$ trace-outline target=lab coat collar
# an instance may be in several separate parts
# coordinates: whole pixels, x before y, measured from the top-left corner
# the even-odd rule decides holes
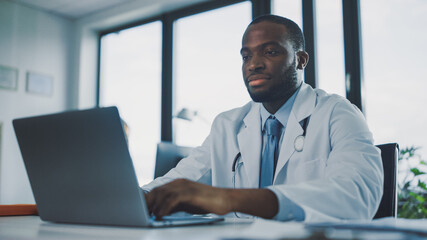
[[[243,119],[244,125],[238,133],[237,136],[239,150],[241,154],[241,159],[248,173],[248,177],[247,178],[251,186],[249,187],[258,188],[259,184],[260,158],[261,159],[262,144],[261,119],[260,113],[261,103],[255,103],[253,102],[250,110]],[[282,170],[287,162],[294,152],[294,142],[295,138],[303,133],[303,130],[300,124],[306,117],[310,116],[314,109],[316,102],[316,94],[310,86],[302,82],[302,85],[297,95],[291,112],[288,121],[278,161],[274,181]]]
[[[299,122],[303,120],[312,114],[316,105],[317,97],[315,92],[313,88],[309,85],[305,83],[302,83],[302,85],[298,94],[295,100],[295,101],[294,105],[292,109],[291,116],[293,113],[295,117],[298,122]]]
[[[259,103],[253,103],[251,108],[243,120],[244,126],[239,132],[237,136],[239,149],[241,153],[241,160],[244,164],[245,168],[248,173],[248,181],[250,182],[250,186],[254,188],[258,188],[259,184],[259,179],[260,163],[262,144],[262,137],[260,128],[261,124],[260,110],[261,104]]]
[[[301,123],[304,119],[311,115],[314,110],[316,103],[316,94],[312,88],[308,84],[302,83],[301,88],[295,100],[295,102],[288,120],[278,160],[274,179],[273,184],[279,174],[284,174],[281,173],[285,166],[288,161],[295,151],[294,144],[296,137],[303,134],[303,129]]]
[[[262,104],[261,105],[260,110],[262,131],[264,132],[265,128],[265,123],[268,118],[272,115],[282,124],[283,128],[286,128],[287,122],[294,103],[300,89],[300,86],[291,97],[279,108],[275,114],[272,114],[268,112]]]

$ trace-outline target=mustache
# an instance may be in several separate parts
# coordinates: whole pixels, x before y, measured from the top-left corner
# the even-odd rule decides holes
[[[257,77],[261,76],[263,78],[272,78],[272,76],[270,74],[264,73],[261,71],[254,71],[249,74],[250,75],[245,76],[245,80],[248,81],[253,80],[251,79]]]

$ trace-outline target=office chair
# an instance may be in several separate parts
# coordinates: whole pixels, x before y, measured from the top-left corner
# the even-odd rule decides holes
[[[192,148],[190,147],[186,147],[178,146],[170,142],[161,142],[157,144],[157,150],[154,179],[155,178],[165,175],[168,171],[176,166],[181,159],[189,155]]]
[[[374,219],[385,217],[397,217],[397,167],[398,161],[399,147],[397,143],[390,143],[388,144],[377,145],[378,148],[380,148],[384,172],[384,190],[382,198],[378,209],[374,217]]]

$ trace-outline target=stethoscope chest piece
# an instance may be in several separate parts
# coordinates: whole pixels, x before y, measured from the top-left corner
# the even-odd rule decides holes
[[[294,142],[294,147],[297,152],[301,152],[303,150],[305,137],[303,135],[299,135],[298,138],[297,136]]]

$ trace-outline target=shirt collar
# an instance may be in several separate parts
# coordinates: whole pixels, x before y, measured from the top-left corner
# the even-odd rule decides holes
[[[283,104],[273,116],[282,124],[283,128],[285,128],[294,103],[297,95],[301,87],[299,87],[295,93]],[[260,109],[262,129],[264,131],[266,119],[267,120],[271,114],[267,111],[263,105],[261,103],[261,111]]]

